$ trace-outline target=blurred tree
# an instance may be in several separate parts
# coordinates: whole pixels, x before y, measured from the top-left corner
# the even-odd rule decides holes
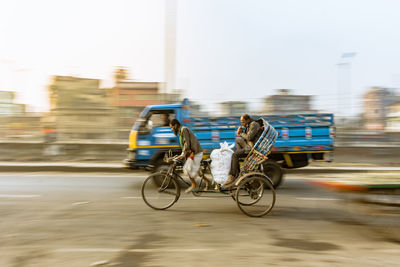
[[[120,66],[119,68],[118,66],[114,72],[114,81],[116,84],[122,81],[124,81],[128,79],[128,71],[126,67],[122,67]]]

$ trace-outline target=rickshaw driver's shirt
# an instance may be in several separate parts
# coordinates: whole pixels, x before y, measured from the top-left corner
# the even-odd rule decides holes
[[[180,145],[182,149],[182,153],[186,158],[191,154],[193,153],[194,155],[199,153],[202,152],[202,148],[197,138],[192,131],[188,128],[182,125],[178,132],[179,137]]]

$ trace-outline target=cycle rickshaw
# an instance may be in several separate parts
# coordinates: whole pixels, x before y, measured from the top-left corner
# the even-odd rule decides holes
[[[194,196],[200,196],[204,193],[219,193],[231,197],[237,204],[240,210],[247,215],[253,217],[260,217],[270,212],[274,206],[276,197],[272,181],[263,172],[262,163],[268,159],[268,155],[278,136],[278,132],[262,118],[263,127],[263,131],[258,140],[250,152],[244,160],[240,169],[240,173],[235,183],[232,187],[225,189],[218,186],[210,190],[204,190],[200,189],[192,191]],[[170,164],[167,171],[155,173],[149,176],[143,183],[141,190],[142,197],[145,203],[150,207],[157,210],[164,210],[170,207],[177,202],[180,196],[181,187],[190,184],[177,173],[176,169],[182,162],[175,159],[170,151],[168,155],[166,154],[164,160]],[[205,172],[209,167],[211,159],[202,160],[199,188],[204,184]]]

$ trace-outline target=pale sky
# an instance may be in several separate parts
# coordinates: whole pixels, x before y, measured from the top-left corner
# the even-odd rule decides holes
[[[177,37],[177,87],[185,90],[185,96],[206,104],[229,100],[251,100],[253,109],[260,107],[263,97],[276,93],[275,89],[284,88],[293,89],[295,94],[306,94],[315,95],[314,108],[322,111],[337,112],[337,96],[341,98],[340,110],[344,113],[358,113],[361,105],[360,97],[370,86],[400,87],[400,15],[400,0],[242,0],[178,0]],[[112,72],[115,66],[125,66],[129,68],[133,78],[145,81],[164,81],[164,0],[112,0],[106,1],[66,0],[0,0],[0,90],[14,90],[18,92],[18,102],[35,106],[34,111],[47,109],[46,89],[51,75],[77,75],[83,77],[103,79],[103,86],[112,86]],[[341,55],[347,52],[357,52],[356,57],[341,60]],[[337,64],[342,62],[352,64],[340,69]]]

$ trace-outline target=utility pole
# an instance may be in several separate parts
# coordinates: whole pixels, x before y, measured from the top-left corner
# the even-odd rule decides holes
[[[340,61],[337,65],[338,69],[338,82],[337,95],[336,114],[335,114],[338,118],[342,119],[353,116],[353,105],[354,105],[351,82],[351,60],[356,56],[356,52],[350,52],[348,53],[343,53],[341,57]]]
[[[172,90],[176,89],[176,31],[177,9],[177,0],[165,0],[165,56],[164,54],[165,60],[165,65],[164,69],[166,86],[165,87],[165,93],[172,93]]]

